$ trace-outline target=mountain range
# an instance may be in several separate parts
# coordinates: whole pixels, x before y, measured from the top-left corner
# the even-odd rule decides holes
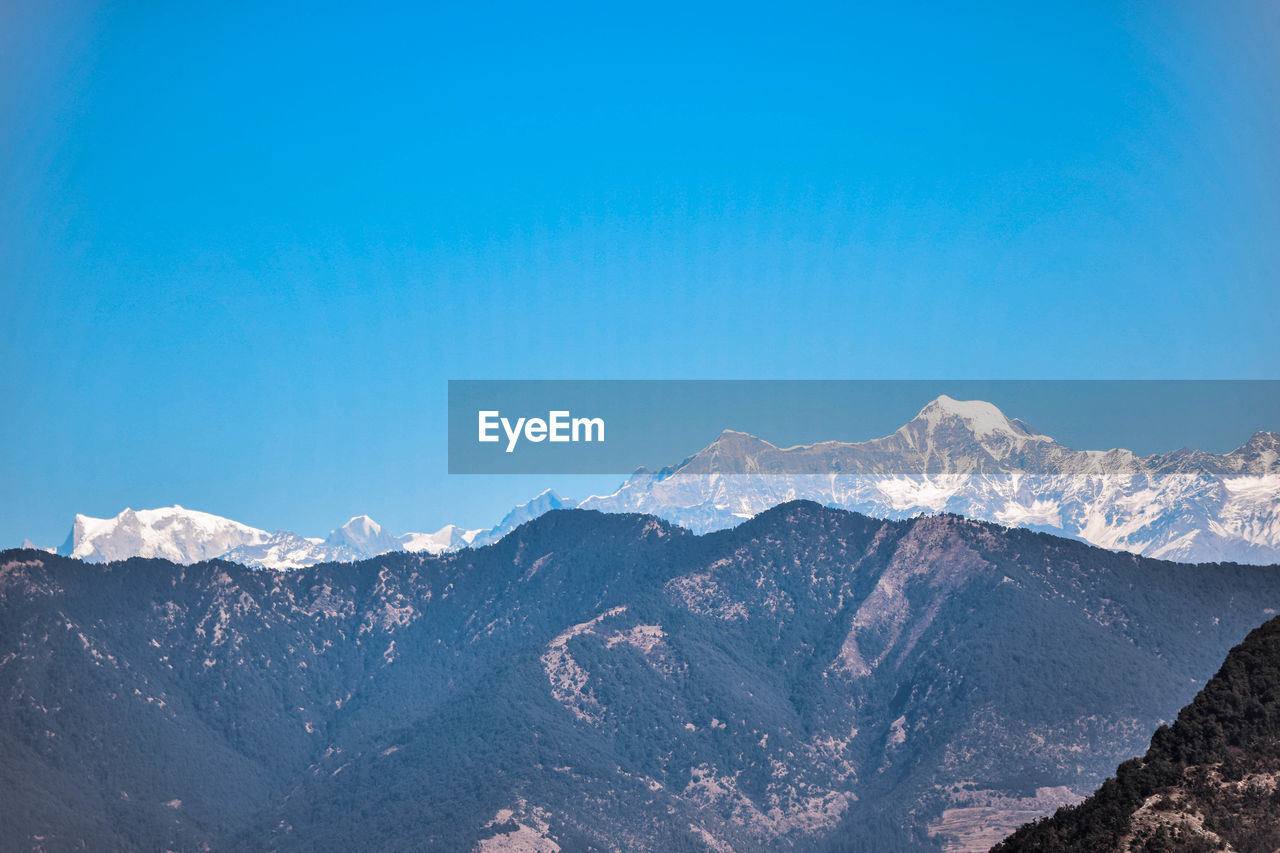
[[[1239,449],[1220,455],[1185,449],[1144,458],[1126,450],[1074,451],[981,401],[957,401],[943,395],[925,406],[914,419],[889,436],[860,443],[827,442],[781,449],[748,434],[731,431],[674,468],[634,474],[616,493],[581,501],[582,508],[651,513],[698,532],[726,528],[786,500],[807,499],[884,518],[903,518],[923,512],[946,512],[1072,537],[1106,548],[1185,562],[1230,561],[1266,564],[1280,561],[1280,434],[1258,431]]]
[[[127,509],[113,518],[95,518],[77,514],[71,535],[57,552],[90,562],[105,562],[133,557],[161,558],[185,565],[217,557],[257,568],[293,569],[325,562],[342,562],[363,559],[396,550],[437,553],[470,546],[478,535],[487,531],[465,530],[449,524],[435,533],[410,533],[394,537],[366,515],[356,516],[324,538],[305,537],[289,531],[271,533],[220,516],[176,506],[147,510]]]
[[[185,850],[767,850],[982,851],[1022,823],[1084,798],[1197,693],[1235,643],[1280,609],[1280,567],[1174,564],[948,514],[888,521],[798,500],[773,507],[731,529],[698,535],[648,515],[552,509],[489,545],[435,555],[394,551],[358,562],[262,573],[222,559],[183,564],[159,558],[90,563],[30,549],[0,552],[0,787],[7,794],[0,825],[6,849]]]
[[[495,542],[520,523],[552,509],[572,508],[651,514],[697,532],[725,529],[788,500],[805,499],[882,518],[905,518],[924,513],[945,512],[1072,537],[1101,547],[1183,562],[1231,561],[1258,564],[1280,562],[1280,434],[1259,431],[1238,449],[1222,455],[1187,449],[1145,457],[1126,450],[1074,451],[981,401],[959,401],[943,396],[926,405],[914,419],[889,436],[860,443],[825,442],[782,449],[746,433],[729,431],[678,465],[657,472],[637,471],[614,493],[573,502],[547,490],[488,530],[465,530],[450,524],[434,533],[388,534],[366,516],[357,516],[322,540],[284,531],[271,533],[220,517],[177,507],[125,512],[110,520],[78,516],[62,553],[93,561],[148,555],[186,563],[220,557],[258,568],[289,569],[325,562],[363,559],[393,550],[438,553]]]

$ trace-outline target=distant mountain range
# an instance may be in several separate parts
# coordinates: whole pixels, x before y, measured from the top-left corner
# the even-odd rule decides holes
[[[370,557],[393,550],[438,553],[495,542],[520,523],[552,509],[578,507],[603,511],[648,513],[701,533],[726,528],[788,500],[806,499],[883,518],[905,518],[924,513],[946,512],[1075,538],[1101,547],[1183,562],[1231,561],[1258,564],[1280,562],[1280,435],[1259,431],[1241,448],[1221,456],[1189,449],[1141,458],[1128,450],[1073,451],[982,401],[957,401],[943,395],[890,436],[859,443],[826,442],[782,449],[746,433],[726,431],[712,444],[672,468],[634,473],[615,493],[573,502],[546,491],[487,530],[464,530],[451,524],[433,533],[388,534],[366,516],[356,517],[321,540],[285,531],[272,534],[225,518],[178,508],[126,512],[110,520],[77,516],[71,536],[60,552],[94,562],[151,555],[186,563],[219,556],[254,567],[281,569]]]
[[[886,521],[806,502],[790,502],[730,529],[699,536],[650,516],[563,510],[540,515],[492,545],[433,556],[395,551],[360,562],[264,573],[219,560],[183,565],[157,557],[98,565],[29,549],[0,552],[0,847],[27,850],[328,850],[947,851],[983,851],[1021,823],[1083,798],[1185,705],[1248,631],[1280,610],[1280,568],[1163,562],[950,515]],[[360,521],[330,543],[334,547],[380,547],[377,529]]]
[[[1231,561],[1259,564],[1280,563],[1280,434],[1258,431],[1243,447],[1221,456],[1187,449],[1143,458],[1127,450],[1075,451],[1007,416],[990,403],[957,401],[943,395],[890,436],[861,443],[831,442],[781,449],[752,436],[727,430],[717,441],[672,469],[634,474],[615,494],[583,500],[582,508],[651,513],[698,532],[726,528],[790,499],[807,499],[884,518],[904,518],[924,512],[945,512],[1072,537],[1101,547],[1183,562]]]
[[[324,562],[354,561],[395,550],[436,553],[467,546],[479,531],[463,531],[451,525],[433,534],[410,533],[396,538],[367,516],[356,516],[324,538],[304,537],[286,530],[271,533],[223,517],[176,506],[147,510],[127,509],[113,518],[95,518],[77,514],[72,532],[58,553],[92,562],[108,562],[137,556],[166,559],[184,565],[218,557],[258,568],[292,569]]]

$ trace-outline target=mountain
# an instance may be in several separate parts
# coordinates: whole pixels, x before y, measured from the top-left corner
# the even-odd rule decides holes
[[[296,569],[324,562],[333,562],[330,549],[325,539],[300,536],[290,531],[277,531],[261,542],[236,547],[216,557],[254,568],[282,570]]]
[[[1280,567],[1172,564],[950,515],[885,521],[806,502],[790,502],[727,530],[699,536],[649,516],[558,509],[524,524],[493,545],[438,555],[394,551],[360,562],[264,573],[216,559],[185,566],[156,558],[92,564],[32,550],[0,552],[0,791],[6,791],[0,842],[4,849],[446,850],[984,850],[1023,822],[1085,796],[1195,694],[1233,645],[1280,607]]]
[[[476,535],[470,545],[481,546],[495,542],[522,524],[553,510],[574,508],[577,504],[575,501],[563,499],[552,490],[547,489],[531,500],[514,508],[495,526]]]
[[[326,562],[346,562],[363,559],[404,548],[403,541],[420,542],[427,534],[408,534],[404,537],[394,537],[366,515],[354,517],[341,527],[333,530],[326,539],[306,538],[288,531],[278,531],[265,542],[237,547],[218,557],[255,568],[282,569],[294,569]]]
[[[331,532],[325,543],[334,549],[347,549],[354,555],[347,559],[358,559],[400,549],[403,545],[398,538],[384,531],[381,526],[366,515],[360,515],[352,518],[343,526]]]
[[[266,532],[229,519],[176,506],[138,511],[126,509],[114,518],[103,519],[77,514],[64,551],[68,555],[91,562],[103,562],[136,556],[168,559],[180,563],[193,563],[220,556],[234,548],[265,543],[270,537]]]
[[[287,570],[328,562],[344,562],[365,559],[394,550],[424,551],[432,554],[468,546],[480,531],[467,531],[450,524],[433,534],[413,533],[393,537],[367,515],[355,516],[324,539],[301,536],[290,531],[267,532],[223,517],[176,506],[138,511],[127,509],[114,518],[102,519],[77,514],[73,529],[60,553],[90,562],[106,562],[134,557],[157,557],[185,565],[211,559],[224,559],[255,568]]]
[[[638,471],[613,494],[572,501],[547,490],[511,511],[493,528],[467,531],[450,524],[433,533],[386,534],[364,515],[321,540],[283,531],[271,534],[229,520],[176,507],[125,513],[112,520],[80,516],[63,552],[91,561],[153,555],[185,563],[220,557],[258,568],[292,569],[324,562],[362,559],[392,550],[437,553],[493,543],[523,523],[551,510],[579,507],[607,512],[649,513],[699,533],[725,529],[781,503],[800,498],[888,519],[942,511],[1071,537],[1102,547],[1184,562],[1231,561],[1258,564],[1280,562],[1280,434],[1259,431],[1243,447],[1222,456],[1188,449],[1142,458],[1126,450],[1074,451],[1006,416],[990,402],[954,400],[944,394],[891,436],[860,443],[825,442],[782,449],[746,433],[726,430],[715,442],[677,465],[658,472]]]
[[[1221,455],[1185,450],[1142,458],[1127,450],[1075,451],[1007,416],[989,402],[955,400],[943,395],[923,408],[914,419],[889,436],[860,443],[829,442],[786,448],[732,430],[677,466],[658,472],[638,472],[611,495],[590,497],[579,506],[603,511],[650,513],[698,532],[724,529],[784,501],[803,498],[888,519],[941,511],[1069,536],[1102,547],[1187,562],[1231,560],[1259,564],[1280,562],[1280,434],[1259,432],[1237,450]]]
[[[407,551],[437,554],[460,549],[471,545],[481,530],[466,530],[452,523],[433,534],[413,533],[405,534],[398,538],[402,548]]]
[[[1084,802],[1023,828],[994,848],[995,853],[1074,851],[1085,853],[1124,853],[1148,850],[1207,851],[1232,850],[1241,853],[1274,853],[1280,845],[1280,618],[1274,618],[1255,630],[1228,655],[1221,669],[1171,725],[1158,729],[1145,755],[1121,764],[1117,774]]]

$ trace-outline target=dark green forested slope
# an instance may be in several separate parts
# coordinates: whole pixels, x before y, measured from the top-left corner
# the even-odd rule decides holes
[[[1280,616],[1256,629],[1228,655],[1220,671],[1179,715],[1173,726],[1159,727],[1145,756],[1125,762],[1095,794],[1078,806],[1062,809],[1053,817],[1025,826],[994,849],[998,853],[1029,851],[1231,851],[1269,853],[1280,848],[1280,623]]]
[[[219,560],[186,566],[155,559],[93,565],[33,550],[0,551],[0,851],[464,851],[476,849],[933,853],[982,850],[1027,819],[1097,788],[1120,761],[1144,748],[1148,733],[1190,701],[1236,643],[1280,607],[1280,568],[1166,563],[952,516],[887,521],[795,501],[728,530],[699,537],[648,516],[558,510],[524,525],[494,545],[436,557],[404,553],[283,573],[256,571]]]

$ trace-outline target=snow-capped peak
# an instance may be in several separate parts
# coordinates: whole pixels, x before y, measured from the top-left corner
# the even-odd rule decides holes
[[[135,556],[164,558],[183,563],[191,563],[220,556],[233,548],[265,542],[270,536],[265,531],[222,517],[174,505],[150,510],[126,509],[113,518],[98,518],[77,513],[67,548],[69,555],[91,562],[101,562],[124,559]]]
[[[773,444],[750,433],[731,429],[724,429],[715,441],[703,451],[718,450],[745,451],[771,449],[777,449]]]
[[[346,524],[330,533],[325,542],[332,546],[345,546],[362,553],[372,556],[392,550],[398,550],[401,544],[397,538],[384,531],[382,527],[367,515],[359,515],[351,518]]]
[[[453,524],[449,524],[434,533],[408,533],[397,538],[404,550],[415,553],[422,552],[430,554],[437,554],[456,550],[469,546],[482,531],[481,529],[467,530]]]
[[[363,536],[376,535],[382,533],[382,527],[367,515],[358,515],[349,519],[340,529],[350,534],[363,535]]]
[[[404,537],[395,537],[388,533],[367,515],[355,516],[324,539],[303,537],[288,531],[279,531],[267,542],[256,546],[236,548],[224,555],[225,559],[256,567],[275,569],[293,569],[321,563],[361,560],[400,550],[431,550],[427,548],[406,548],[404,543],[423,534],[408,534]]]
[[[995,404],[980,400],[960,401],[943,394],[922,408],[912,423],[923,423],[932,428],[959,421],[978,439],[996,436],[1007,436],[1019,439],[1048,440],[1049,438],[1033,432],[1020,421],[1008,418]]]
[[[471,544],[481,546],[495,542],[520,525],[553,510],[571,508],[577,505],[577,502],[562,498],[551,489],[546,489],[531,500],[512,509],[497,525],[474,536]]]

